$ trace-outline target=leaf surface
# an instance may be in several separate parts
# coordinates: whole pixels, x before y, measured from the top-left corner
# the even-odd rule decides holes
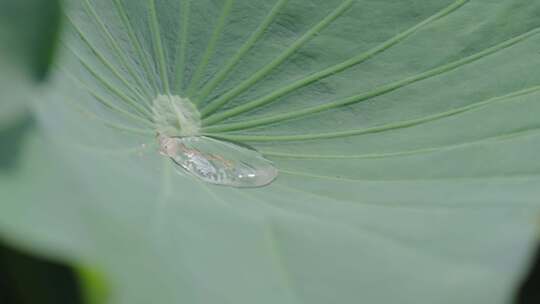
[[[457,303],[509,303],[536,239],[540,174],[539,148],[540,44],[540,4],[523,0],[351,1],[347,0],[125,1],[69,1],[62,52],[52,88],[34,107],[43,136],[91,200],[87,202],[77,199],[47,204],[47,214],[63,214],[64,209],[91,208],[92,213],[84,213],[86,234],[81,233],[83,222],[68,220],[53,225],[74,235],[62,235],[43,220],[23,219],[12,226],[25,231],[40,231],[65,242],[64,248],[104,269],[112,285],[116,303]],[[188,97],[202,111],[204,135],[249,145],[273,161],[281,174],[271,186],[248,190],[212,186],[175,173],[173,162],[159,155],[151,110],[152,101],[161,93]],[[43,153],[29,153],[29,158],[39,163]],[[39,200],[27,200],[24,208],[40,204]]]

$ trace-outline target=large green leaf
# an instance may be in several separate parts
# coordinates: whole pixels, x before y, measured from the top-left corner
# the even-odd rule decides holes
[[[61,17],[59,0],[0,0],[0,128],[8,126],[26,114],[25,106],[31,95],[31,89],[37,81],[43,79],[49,67],[56,44]]]
[[[536,236],[540,189],[539,133],[540,59],[540,3],[527,0],[438,0],[434,1],[266,0],[162,0],[68,1],[68,24],[53,88],[34,103],[41,131],[29,137],[16,177],[2,177],[13,196],[25,196],[6,205],[0,217],[5,231],[28,241],[39,240],[43,246],[102,269],[111,285],[117,303],[508,303],[525,268]],[[274,161],[281,175],[271,186],[249,190],[211,186],[175,172],[173,163],[159,154],[149,106],[158,93],[189,97],[203,113],[203,134],[252,146]],[[49,185],[41,189],[27,182],[32,179]]]

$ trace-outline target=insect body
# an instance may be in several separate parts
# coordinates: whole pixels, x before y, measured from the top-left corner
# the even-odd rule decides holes
[[[236,187],[260,187],[270,184],[277,176],[277,171],[271,162],[267,160],[256,151],[230,143],[203,136],[183,137],[170,137],[158,135],[161,154],[171,158],[182,170],[204,181],[214,184]]]

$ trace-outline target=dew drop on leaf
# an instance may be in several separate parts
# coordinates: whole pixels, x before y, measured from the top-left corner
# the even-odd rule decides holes
[[[165,156],[170,157],[179,168],[181,172],[189,174],[209,183],[219,185],[242,188],[250,188],[266,186],[270,184],[276,179],[278,172],[272,163],[255,150],[232,143],[203,136],[179,137],[170,137],[159,135],[160,152]]]

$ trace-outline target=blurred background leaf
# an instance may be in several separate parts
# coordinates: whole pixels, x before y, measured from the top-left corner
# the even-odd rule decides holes
[[[59,263],[36,257],[8,247],[4,244],[0,244],[0,303],[5,304],[76,304],[83,303],[76,276],[74,272],[68,267]]]
[[[0,0],[0,71],[0,128],[7,126],[25,115],[25,107],[32,95],[32,87],[45,78],[55,51],[61,23],[61,13],[60,0]]]

